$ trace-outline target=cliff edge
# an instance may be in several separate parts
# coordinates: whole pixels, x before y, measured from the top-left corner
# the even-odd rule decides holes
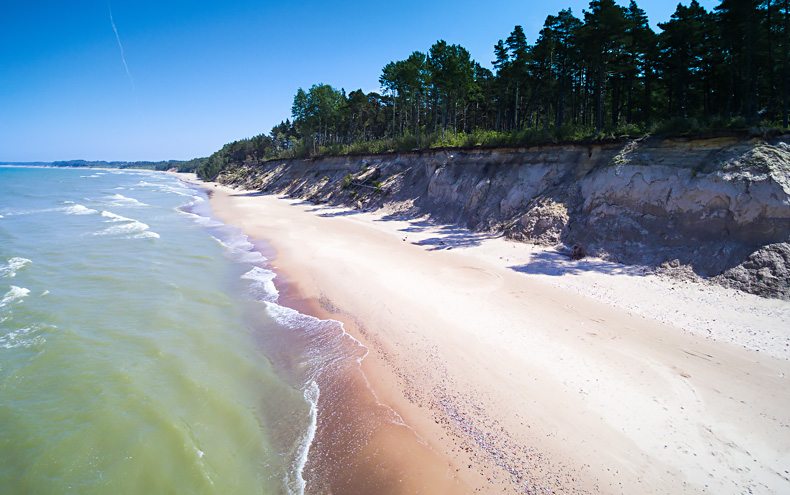
[[[753,138],[667,139],[656,137],[597,144],[573,144],[497,150],[437,150],[379,155],[280,160],[231,165],[218,176],[218,182],[269,193],[284,194],[319,203],[339,204],[412,216],[428,215],[435,221],[462,224],[475,231],[500,232],[512,239],[544,245],[575,246],[576,254],[586,253],[625,263],[652,267],[664,273],[696,277],[763,296],[790,300],[790,135],[770,139]]]

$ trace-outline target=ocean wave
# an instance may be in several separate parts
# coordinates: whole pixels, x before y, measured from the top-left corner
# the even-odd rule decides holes
[[[63,208],[46,208],[42,209],[22,210],[14,210],[8,211],[9,210],[4,211],[4,216],[13,216],[28,215],[42,213],[52,212],[59,211],[63,211]]]
[[[180,189],[175,187],[169,186],[165,186],[161,188],[163,192],[167,192],[178,195],[188,197],[196,197],[196,193],[192,190],[188,188],[184,187]]]
[[[102,217],[108,218],[105,223],[123,223],[118,225],[114,225],[94,234],[99,236],[112,235],[127,235],[127,238],[141,239],[152,238],[160,238],[159,234],[149,230],[149,225],[134,219],[122,216],[106,210],[101,212]]]
[[[136,238],[140,239],[145,238],[157,238],[161,237],[158,233],[150,231],[148,225],[139,221],[118,216],[118,219],[108,220],[111,222],[127,222],[120,225],[115,225],[94,234],[98,236],[115,235],[126,235],[130,238]]]
[[[267,259],[262,254],[254,250],[254,246],[248,239],[248,235],[240,234],[224,241],[215,237],[216,240],[223,246],[224,246],[234,260],[245,263],[256,264],[266,263]]]
[[[224,225],[223,223],[211,217],[207,217],[184,211],[177,207],[176,210],[183,214],[188,216],[200,225],[210,227],[216,227]]]
[[[318,408],[318,402],[320,395],[320,390],[315,380],[311,380],[309,384],[305,387],[303,395],[305,399],[310,405],[310,424],[304,435],[298,445],[295,457],[293,469],[286,475],[285,483],[290,495],[304,495],[306,487],[306,481],[304,478],[304,469],[307,463],[310,447],[312,444],[317,430]]]
[[[135,235],[131,238],[138,239],[145,239],[160,238],[160,235],[158,233],[148,230]]]
[[[169,193],[189,197],[195,197],[196,193],[194,190],[180,183],[176,186],[165,183],[153,183],[145,181],[140,181],[137,185],[137,187],[144,187],[157,188],[159,192]]]
[[[75,204],[72,206],[60,209],[65,213],[71,215],[87,215],[99,213],[98,211],[84,206],[79,204]]]
[[[277,301],[279,294],[273,282],[275,275],[273,271],[258,267],[253,267],[251,270],[241,276],[241,279],[252,280],[251,291],[255,299],[269,302],[273,302]]]
[[[126,206],[148,206],[148,205],[137,200],[120,194],[114,194],[105,198],[110,200],[113,204]]]
[[[111,219],[104,222],[135,222],[136,220],[126,217],[107,211],[102,211],[101,216]]]
[[[31,260],[25,258],[17,257],[13,257],[8,260],[5,266],[0,266],[0,276],[11,278],[16,276],[16,272],[31,262]]]
[[[204,198],[200,196],[192,196],[193,200],[192,202],[182,206],[179,208],[183,208],[184,210],[188,210],[193,208],[200,204],[205,202]]]
[[[125,219],[129,221],[122,225],[113,226],[106,229],[96,235],[114,235],[131,234],[140,233],[146,231],[150,228],[147,224],[131,219]]]
[[[0,347],[7,349],[19,348],[20,347],[25,347],[25,348],[44,343],[45,339],[41,337],[26,338],[36,329],[32,327],[23,327],[1,336],[0,337]]]
[[[9,291],[0,300],[0,308],[6,307],[10,304],[19,302],[30,293],[30,290],[26,288],[22,288],[15,286],[11,286]]]

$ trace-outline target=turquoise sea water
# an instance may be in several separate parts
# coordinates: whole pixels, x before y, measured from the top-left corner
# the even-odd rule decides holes
[[[315,435],[320,380],[330,363],[356,363],[365,350],[332,324],[316,321],[275,304],[277,297],[266,262],[241,233],[208,217],[205,193],[164,174],[134,171],[0,167],[0,468],[0,491],[13,494],[234,493],[304,493],[308,452]]]

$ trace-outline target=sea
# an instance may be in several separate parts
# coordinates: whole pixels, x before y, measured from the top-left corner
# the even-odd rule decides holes
[[[164,173],[136,170],[43,168],[0,166],[0,492],[11,494],[123,494],[162,493],[221,494],[290,494],[319,493],[353,487],[355,452],[363,452],[375,430],[406,427],[391,409],[378,405],[361,408],[352,405],[360,379],[348,379],[368,351],[335,321],[318,319],[281,305],[274,271],[262,248],[239,230],[212,217],[206,190]],[[364,490],[377,490],[370,481]]]

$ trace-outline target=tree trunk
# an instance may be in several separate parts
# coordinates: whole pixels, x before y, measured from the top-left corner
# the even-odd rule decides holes
[[[612,95],[611,123],[614,128],[618,125],[619,110],[620,104],[619,100],[620,98],[620,86],[621,86],[619,77],[612,77],[613,84]]]
[[[513,129],[516,130],[518,129],[518,113],[519,91],[519,82],[517,78],[516,81],[516,86],[514,106],[514,118],[513,123],[514,121]]]
[[[595,107],[595,126],[597,133],[602,131],[604,119],[603,96],[604,65],[602,60],[599,60],[597,69],[596,80],[594,91]]]
[[[396,100],[393,92],[392,97],[393,110],[392,131],[392,136],[393,140],[395,138],[396,126],[395,122],[396,114]]]
[[[788,45],[790,41],[790,23],[788,20],[790,13],[788,10],[788,0],[784,0],[784,28],[783,65],[783,127],[788,128],[788,78],[790,78],[790,74],[788,68]]]
[[[754,123],[753,117],[756,109],[753,108],[754,76],[753,66],[754,56],[754,42],[753,23],[752,18],[754,14],[751,8],[749,7],[746,22],[746,61],[745,68],[746,72],[745,77],[745,114],[747,126]]]
[[[565,76],[561,76],[559,79],[559,88],[557,102],[555,123],[555,127],[559,128],[563,126],[564,112],[565,86]]]

